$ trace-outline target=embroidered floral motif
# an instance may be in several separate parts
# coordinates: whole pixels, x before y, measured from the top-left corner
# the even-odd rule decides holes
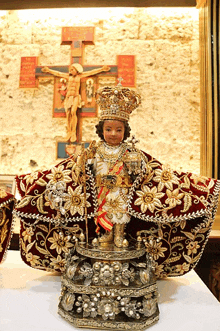
[[[164,252],[168,250],[167,249],[166,247],[161,247],[163,243],[161,242],[158,243],[156,240],[150,240],[150,241],[148,244],[147,242],[145,243],[146,249],[147,252],[152,256],[155,261],[159,259],[159,257],[165,257]]]
[[[63,233],[61,231],[59,234],[55,232],[53,232],[53,237],[50,237],[48,240],[48,241],[53,244],[50,247],[50,249],[56,249],[57,253],[60,254],[61,254],[63,250],[63,252],[68,253],[69,249],[69,248],[73,247],[73,244],[69,242],[69,240],[68,236],[64,237]]]
[[[59,271],[64,272],[66,264],[66,259],[61,257],[62,256],[58,255],[57,258],[51,258],[50,266],[52,266],[55,268],[53,269],[58,269]]]
[[[162,191],[164,187],[165,187],[171,191],[173,190],[173,184],[178,184],[179,182],[177,177],[173,172],[173,171],[168,168],[168,167],[164,165],[163,164],[162,169],[156,169],[155,172],[156,176],[153,179],[154,181],[159,183],[158,186],[158,191]]]
[[[40,263],[39,258],[39,256],[34,255],[30,252],[26,254],[26,260],[30,263],[32,267],[34,267],[38,264]]]
[[[170,204],[169,205],[170,208],[174,208],[176,206],[181,204],[182,202],[181,198],[182,199],[184,195],[183,193],[179,193],[179,189],[175,189],[174,191],[166,190],[166,193],[168,197],[165,201],[166,204]]]
[[[176,266],[175,270],[176,274],[182,275],[189,271],[189,269],[190,265],[185,262],[184,263],[180,265],[176,265]]]
[[[84,192],[82,193],[83,186],[78,186],[74,191],[70,185],[68,188],[68,195],[65,200],[66,200],[64,207],[65,210],[68,211],[70,210],[71,215],[75,215],[77,212],[81,215],[83,216],[84,215],[85,201],[85,197]],[[87,201],[86,202],[86,206],[87,208],[91,206],[89,202]],[[87,192],[86,196],[87,200],[90,194],[88,193]]]
[[[207,238],[207,234],[209,230],[209,224],[205,221],[195,228],[192,225],[194,220],[186,222],[181,221],[170,223],[164,223],[156,230],[154,226],[150,225],[151,222],[147,223],[149,225],[147,232],[145,229],[142,233],[147,252],[153,258],[156,277],[161,278],[172,276],[182,275],[195,267],[201,256],[204,245]]]
[[[114,211],[114,213],[119,212],[124,212],[123,205],[123,200],[120,199],[120,196],[119,196],[112,198],[107,196],[106,200],[106,204],[105,204],[108,209],[109,207],[109,209]]]
[[[140,205],[142,213],[145,213],[148,208],[152,214],[157,206],[158,207],[162,208],[162,204],[160,200],[164,195],[164,193],[158,192],[156,187],[150,188],[149,187],[145,185],[144,187],[143,185],[143,191],[138,191],[136,192],[139,197],[135,202],[135,205]]]
[[[188,250],[187,255],[196,254],[198,249],[199,247],[200,249],[200,244],[199,246],[198,241],[190,241],[190,242],[186,247]]]
[[[165,271],[164,270],[164,265],[162,264],[158,264],[158,262],[156,262],[154,267],[155,269],[154,273],[157,278],[163,278],[167,277],[167,275]]]
[[[45,176],[50,180],[51,185],[52,184],[54,184],[59,181],[63,181],[67,183],[71,182],[72,179],[71,178],[69,175],[71,174],[71,170],[64,170],[64,165],[59,165],[58,167],[54,167],[51,169],[51,173]]]
[[[171,170],[169,167],[161,164],[154,159],[150,160],[146,159],[147,161],[146,169],[152,168],[140,179],[140,182],[137,181],[130,191],[128,202],[128,209],[131,215],[141,219],[149,221],[159,217],[161,220],[170,218],[174,220],[180,220],[186,217],[188,212],[190,217],[192,217],[192,215],[203,216],[206,208],[212,208],[213,203],[217,203],[217,200],[214,201],[213,191],[216,181],[203,176],[199,176],[189,173],[179,172]],[[132,203],[140,208],[133,208]],[[219,192],[219,183],[216,193]],[[157,193],[157,197],[152,194],[153,193]],[[181,204],[182,208],[177,207]]]
[[[71,241],[72,238],[69,233],[68,229],[63,229],[54,226],[50,223],[46,225],[42,222],[38,222],[32,230],[22,222],[21,225],[21,233],[20,237],[21,243],[21,252],[23,256],[24,261],[29,265],[35,268],[44,270],[51,271],[55,270],[63,272],[65,268],[66,262],[65,256],[74,245]],[[76,228],[71,227],[71,232],[77,233],[80,228],[76,224]],[[31,241],[29,244],[29,236],[31,236]]]
[[[26,180],[26,185],[32,184],[30,185],[32,185],[34,181],[38,178],[38,173],[37,171],[26,175],[24,178],[25,182]]]
[[[23,230],[22,237],[23,235],[23,240],[26,241],[26,240],[30,243],[31,243],[32,237],[34,234],[32,227],[28,227],[24,232]]]

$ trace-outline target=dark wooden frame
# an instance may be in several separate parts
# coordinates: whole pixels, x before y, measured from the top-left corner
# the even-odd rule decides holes
[[[60,1],[48,0],[24,0],[20,1],[18,0],[14,1],[10,1],[0,0],[0,10],[14,10],[24,9],[47,8],[62,8],[79,7],[79,6],[84,8],[89,7],[196,7],[196,0],[155,0],[157,1],[151,0],[133,0],[131,3],[126,0],[85,0],[79,4],[79,2],[75,0],[64,0]]]

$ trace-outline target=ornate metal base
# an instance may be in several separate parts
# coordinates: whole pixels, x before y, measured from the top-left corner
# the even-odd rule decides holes
[[[159,313],[157,300],[158,296],[157,286],[150,261],[145,256],[145,251],[144,247],[130,246],[127,248],[118,248],[112,244],[96,247],[89,245],[78,244],[75,251],[70,252],[67,262],[66,270],[62,277],[62,290],[59,304],[58,313],[68,321],[77,327],[116,330],[141,330],[145,329],[159,320]]]

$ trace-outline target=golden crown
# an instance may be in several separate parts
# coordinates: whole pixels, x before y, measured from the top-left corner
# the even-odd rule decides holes
[[[113,87],[105,87],[97,90],[96,95],[97,104],[99,104],[101,111],[100,120],[111,119],[127,121],[129,120],[129,114],[141,104],[141,97],[138,93],[131,89],[122,87],[121,82],[117,86]]]

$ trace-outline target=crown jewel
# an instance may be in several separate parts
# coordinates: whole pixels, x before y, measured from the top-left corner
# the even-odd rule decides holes
[[[139,94],[133,90],[126,88],[122,87],[121,82],[117,86],[113,87],[105,87],[97,90],[96,95],[97,104],[99,104],[101,111],[100,120],[113,119],[127,121],[129,120],[129,114],[141,104],[141,98]]]

